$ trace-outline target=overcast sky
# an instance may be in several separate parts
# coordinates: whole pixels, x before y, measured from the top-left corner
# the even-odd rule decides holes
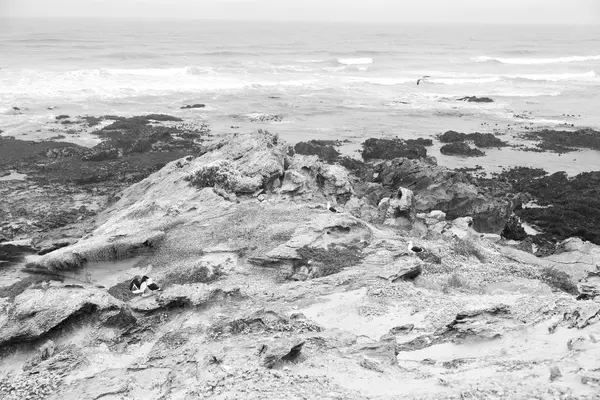
[[[600,0],[0,0],[0,16],[53,17],[134,17],[155,18],[159,17],[205,19],[262,20],[355,21],[377,21],[475,23],[585,23],[600,24]]]

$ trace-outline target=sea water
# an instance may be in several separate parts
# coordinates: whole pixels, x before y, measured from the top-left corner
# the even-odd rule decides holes
[[[367,137],[431,137],[450,129],[466,132],[495,132],[509,140],[527,128],[600,128],[600,26],[487,25],[454,26],[390,24],[142,20],[58,19],[0,20],[0,129],[3,135],[40,139],[57,135],[48,131],[57,115],[134,115],[144,113],[165,113],[209,124],[217,134],[265,127],[291,142],[321,138],[349,140],[353,150]],[[441,156],[437,145],[429,152],[447,166],[483,165],[489,169],[512,165],[530,165],[572,173],[600,169],[600,153],[592,150],[565,155],[529,153],[508,149],[487,151],[487,157],[474,159]],[[251,114],[282,114],[281,122],[247,123]],[[472,103],[457,100],[464,96],[488,96],[494,103]],[[183,104],[206,103],[206,108],[182,110]],[[430,76],[417,86],[417,78]]]

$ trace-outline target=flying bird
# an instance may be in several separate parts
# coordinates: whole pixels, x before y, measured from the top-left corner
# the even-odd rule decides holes
[[[418,79],[416,84],[419,85],[421,81],[425,81],[431,76],[423,76],[422,78]]]

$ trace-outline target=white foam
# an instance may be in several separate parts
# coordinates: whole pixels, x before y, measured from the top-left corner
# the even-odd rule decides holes
[[[600,55],[593,56],[575,56],[552,58],[509,58],[495,57],[483,56],[473,57],[472,60],[476,62],[497,62],[505,64],[528,65],[563,63],[595,61],[600,60]]]
[[[506,75],[506,77],[514,79],[523,79],[543,81],[552,81],[554,82],[561,81],[594,80],[597,76],[594,71],[590,71],[585,73],[571,73],[549,74],[532,74],[510,75]]]
[[[372,64],[373,62],[373,58],[341,58],[336,61],[340,64],[347,65],[365,65]]]

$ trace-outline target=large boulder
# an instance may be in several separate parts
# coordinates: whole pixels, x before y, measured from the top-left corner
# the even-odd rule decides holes
[[[99,312],[119,309],[122,303],[109,295],[106,291],[94,288],[73,285],[69,287],[32,288],[25,291],[16,297],[13,303],[0,314],[0,346],[11,344],[17,342],[23,342],[36,340],[57,327],[76,317],[93,312]]]
[[[445,212],[448,219],[470,216],[473,218],[473,228],[480,232],[499,233],[505,226],[513,210],[522,201],[518,195],[513,194],[509,185],[505,188],[496,188],[494,194],[487,188],[478,186],[476,180],[466,174],[454,171],[438,165],[435,159],[431,158],[416,160],[398,158],[393,160],[385,161],[376,165],[374,181],[395,190],[401,187],[407,188],[413,191],[415,195],[415,208],[418,213],[422,213],[437,210]]]
[[[339,165],[331,165],[320,161],[318,157],[313,155],[311,156],[296,154],[289,160],[290,164],[285,172],[281,186],[280,192],[295,195],[303,195],[312,196],[319,194],[336,202],[344,203],[349,199],[353,192],[353,190],[348,171],[343,167]]]
[[[596,281],[592,275],[597,272],[600,258],[600,246],[582,240],[578,238],[569,238],[560,243],[555,254],[542,258],[543,261],[549,262],[551,266],[552,276],[559,278],[574,291],[582,280],[590,278],[588,282],[584,282],[582,293],[593,293],[593,286]]]
[[[318,216],[308,223],[297,228],[289,241],[276,247],[263,256],[253,257],[249,261],[260,266],[271,267],[289,267],[289,276],[299,280],[332,274],[342,269],[359,263],[362,257],[361,250],[368,246],[371,241],[373,233],[368,225],[359,219],[347,214],[333,214],[328,212]]]

